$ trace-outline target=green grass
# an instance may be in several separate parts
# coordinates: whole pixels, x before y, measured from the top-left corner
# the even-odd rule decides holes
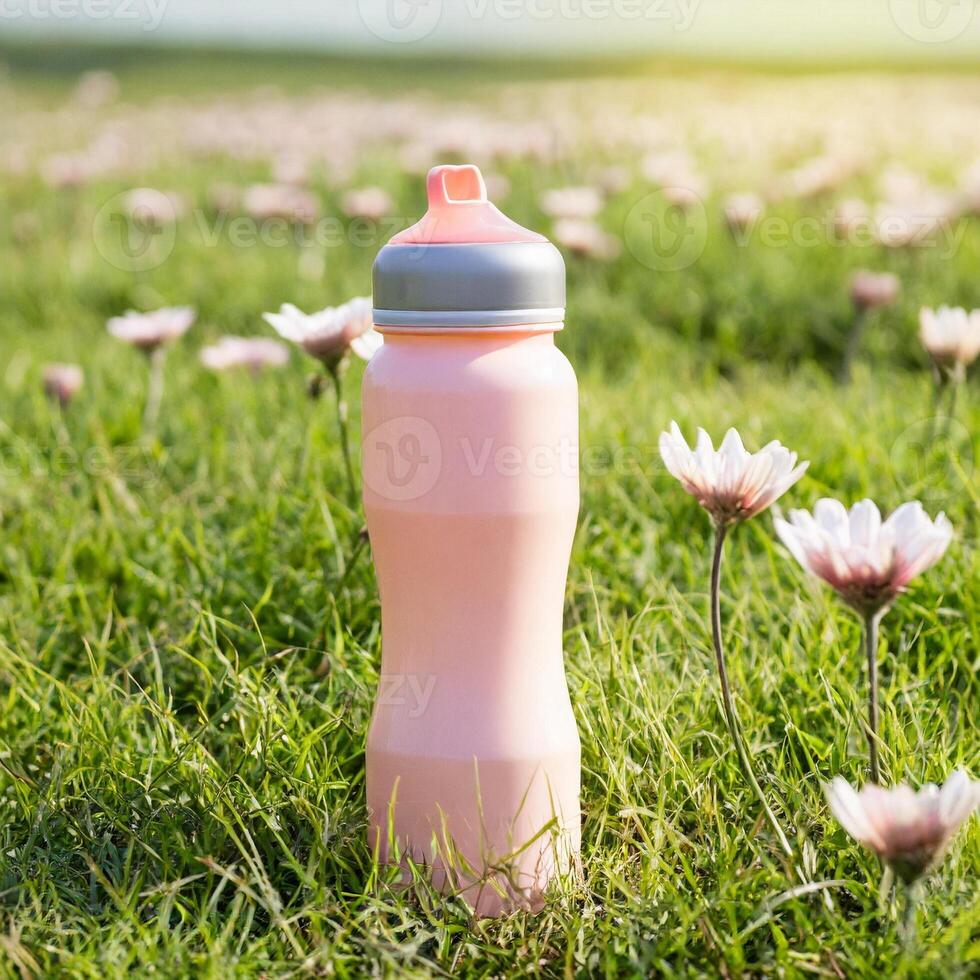
[[[559,339],[581,378],[583,501],[567,591],[565,649],[569,685],[583,745],[583,881],[565,883],[541,915],[472,923],[463,907],[418,887],[404,894],[374,864],[365,840],[364,742],[380,662],[379,603],[368,554],[350,549],[363,517],[347,503],[331,403],[306,398],[304,361],[256,379],[211,376],[196,364],[196,348],[222,332],[267,333],[257,314],[289,299],[309,309],[368,291],[373,247],[332,249],[317,281],[297,279],[297,248],[207,246],[188,217],[165,264],[135,275],[110,266],[94,246],[91,225],[103,201],[133,182],[110,178],[76,192],[53,193],[29,175],[0,180],[3,212],[35,218],[0,226],[0,970],[19,977],[405,975],[970,977],[980,972],[980,829],[974,819],[924,892],[917,949],[903,949],[894,899],[881,893],[878,862],[850,841],[828,813],[820,783],[837,774],[864,781],[864,682],[858,623],[831,596],[807,582],[775,541],[768,513],[736,531],[725,566],[723,609],[733,682],[754,758],[812,878],[839,881],[829,912],[818,895],[786,897],[795,880],[741,777],[724,727],[706,621],[709,533],[706,518],[661,467],[655,441],[671,419],[720,434],[735,424],[752,448],[777,437],[813,463],[784,506],[871,495],[885,510],[914,497],[949,514],[958,536],[942,563],[919,580],[884,621],[882,665],[883,765],[891,780],[941,780],[958,764],[980,773],[977,438],[980,404],[973,382],[945,441],[931,442],[932,385],[913,341],[919,302],[980,302],[975,218],[952,258],[804,247],[737,249],[714,217],[701,260],[679,273],[651,273],[626,252],[609,265],[569,260],[569,325]],[[181,301],[196,305],[200,321],[169,358],[162,423],[155,439],[140,438],[145,364],[103,331],[107,315]],[[841,388],[832,378],[849,324],[846,277],[858,265],[896,268],[904,277],[902,303],[873,319],[853,385]],[[139,176],[203,204],[209,181],[262,179],[262,168],[225,160],[187,160]],[[87,386],[63,417],[40,394],[40,364],[53,358],[84,363]],[[544,228],[534,193],[578,174],[512,163],[510,212]],[[380,153],[362,172],[392,189],[406,216],[420,211],[421,188]],[[604,220],[616,230],[642,188],[615,196]],[[26,104],[37,96],[14,72],[13,93]],[[337,191],[317,185],[329,215],[337,213]],[[355,424],[359,367],[346,378]]]

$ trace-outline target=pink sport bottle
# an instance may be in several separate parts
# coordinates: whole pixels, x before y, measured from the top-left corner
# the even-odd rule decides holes
[[[580,746],[564,675],[562,636],[564,588],[579,504],[577,383],[570,364],[553,342],[564,316],[565,284],[563,258],[546,239],[510,221],[488,200],[480,171],[474,166],[439,166],[428,173],[428,214],[381,249],[374,266],[374,318],[386,341],[366,369],[362,397],[364,503],[378,578],[382,610],[382,661],[379,691],[367,741],[367,794],[372,838],[383,862],[410,859],[428,866],[438,887],[459,894],[481,915],[496,915],[517,907],[538,909],[550,878],[576,865],[580,834]]]

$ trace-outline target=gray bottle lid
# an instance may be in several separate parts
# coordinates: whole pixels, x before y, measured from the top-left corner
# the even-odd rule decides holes
[[[487,198],[485,184],[477,166],[435,166],[427,176],[428,212],[418,223],[393,237],[380,251],[373,266],[374,323],[380,327],[492,327],[559,322],[565,317],[565,268],[560,252],[542,236],[525,228],[503,215]]]

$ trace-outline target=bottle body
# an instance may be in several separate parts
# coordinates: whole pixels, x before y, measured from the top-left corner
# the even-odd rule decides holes
[[[516,906],[535,907],[555,870],[568,867],[578,853],[580,747],[565,681],[562,644],[564,590],[579,501],[577,386],[572,368],[553,343],[553,326],[492,331],[477,329],[404,334],[386,331],[385,344],[367,367],[362,390],[364,501],[382,604],[382,676],[367,743],[367,790],[372,832],[383,860],[395,860],[391,848],[431,867],[436,882],[461,894],[480,914],[492,915]]]

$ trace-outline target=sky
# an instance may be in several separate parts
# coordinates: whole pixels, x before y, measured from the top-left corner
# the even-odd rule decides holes
[[[524,50],[608,55],[620,52],[657,52],[696,56],[815,61],[870,58],[938,63],[949,61],[980,63],[980,0],[233,0],[0,0],[0,36],[28,36],[129,39],[145,43],[186,41],[349,50],[362,49],[384,54],[503,52]]]

